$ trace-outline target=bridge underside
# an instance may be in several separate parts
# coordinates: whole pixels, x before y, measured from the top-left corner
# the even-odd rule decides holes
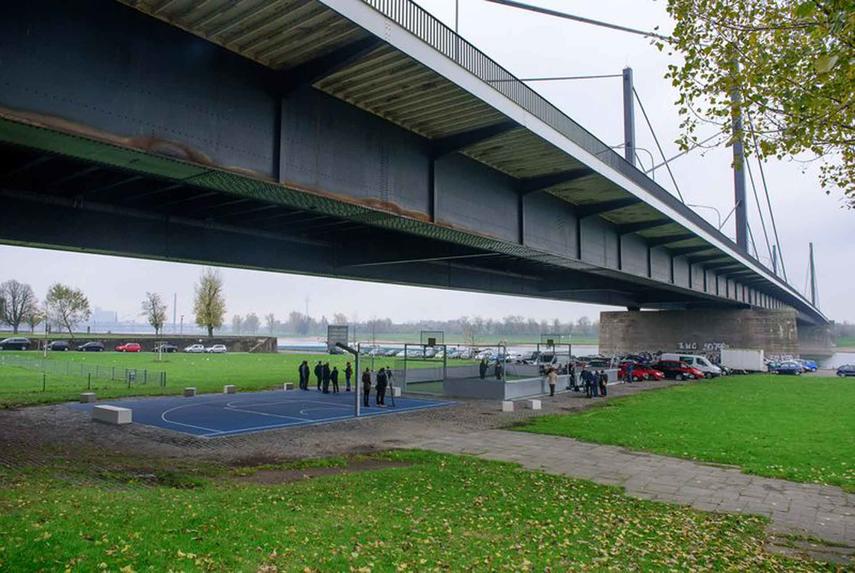
[[[127,2],[32,0],[0,23],[0,242],[72,250],[644,308],[795,308],[800,319],[821,323],[826,319],[803,298],[618,155],[495,64],[408,0],[274,0],[267,2],[136,0]],[[384,17],[374,9],[400,7]]]

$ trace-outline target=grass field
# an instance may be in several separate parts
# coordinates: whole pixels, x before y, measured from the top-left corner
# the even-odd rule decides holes
[[[855,347],[855,337],[840,337],[835,340],[835,344],[839,347],[851,347],[849,348]]]
[[[101,398],[135,395],[179,394],[187,386],[195,386],[199,392],[220,392],[224,384],[234,384],[244,391],[269,389],[287,382],[298,382],[297,368],[302,360],[308,360],[311,368],[320,360],[328,361],[342,371],[346,362],[353,358],[343,355],[248,353],[212,354],[192,354],[176,353],[164,354],[160,363],[155,353],[107,353],[49,352],[47,359],[52,365],[44,381],[41,372],[34,369],[0,365],[0,407],[56,402],[76,399],[80,392],[88,389],[88,377],[79,370],[82,364],[86,370],[98,366],[102,374],[116,368],[116,381],[92,378],[92,389]],[[7,352],[0,355],[22,357],[33,361],[42,360],[42,354],[37,352]],[[137,380],[130,388],[123,382],[125,369],[138,369]],[[393,358],[375,361],[374,369],[384,366],[398,367]],[[414,368],[435,364],[429,361],[409,360],[409,366]],[[166,373],[167,386],[162,388],[158,383],[158,375],[161,371]],[[143,385],[143,369],[148,370],[148,382]],[[363,367],[370,365],[370,358],[363,361]],[[58,374],[52,364],[59,363]],[[342,373],[340,378],[342,385],[344,381]]]
[[[760,517],[702,513],[682,507],[629,498],[615,488],[522,470],[508,464],[421,452],[393,452],[360,459],[374,469],[350,474],[336,474],[265,485],[250,482],[254,468],[190,467],[187,462],[169,461],[170,469],[101,459],[98,465],[79,462],[14,471],[0,467],[0,570],[91,571],[240,571],[272,573],[282,571],[449,571],[690,570],[823,571],[831,568],[816,562],[794,560],[764,552],[765,522]],[[299,464],[304,472],[311,466],[335,467],[347,464],[349,460],[337,459]]]
[[[738,465],[746,472],[798,481],[838,485],[855,492],[855,380],[813,376],[793,377],[766,375],[730,377],[621,398],[579,414],[537,417],[517,430],[574,437],[587,441],[624,446],[683,458]]]

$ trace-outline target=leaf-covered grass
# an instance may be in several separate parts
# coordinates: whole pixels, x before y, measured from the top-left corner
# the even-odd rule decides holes
[[[625,496],[618,489],[567,478],[526,471],[508,464],[423,452],[393,452],[375,456],[411,465],[350,474],[339,474],[274,485],[254,485],[222,471],[204,469],[187,478],[152,486],[102,475],[92,479],[85,468],[41,468],[19,473],[0,473],[0,570],[149,571],[566,571],[583,569],[625,571],[687,570],[818,571],[831,569],[823,564],[765,553],[765,520],[752,516],[711,514]]]
[[[14,406],[75,400],[81,392],[90,389],[87,375],[81,374],[80,365],[93,368],[98,364],[101,373],[111,372],[116,367],[116,381],[92,376],[91,389],[101,398],[113,398],[125,396],[180,394],[185,386],[195,386],[200,393],[221,392],[224,384],[234,384],[242,391],[264,390],[276,387],[285,382],[298,383],[297,367],[304,360],[308,360],[311,369],[321,359],[340,369],[340,384],[344,385],[343,370],[347,360],[354,364],[352,357],[340,355],[266,353],[191,354],[171,353],[162,355],[162,361],[158,361],[155,353],[97,352],[48,352],[47,360],[60,365],[59,371],[52,369],[47,373],[43,390],[43,374],[35,369],[0,364],[0,408]],[[1,355],[25,358],[35,362],[43,359],[40,352],[5,352]],[[374,369],[384,366],[401,367],[400,359],[391,358],[375,360]],[[137,369],[137,380],[130,388],[123,381],[125,369]],[[437,362],[409,360],[408,368],[435,366]],[[158,372],[166,372],[167,387],[159,387]],[[147,383],[143,384],[143,368],[149,371]],[[371,365],[370,358],[363,358],[363,367]],[[312,373],[309,386],[314,387],[315,381]],[[472,361],[456,361],[462,364]]]
[[[759,374],[747,376],[734,376],[620,398],[579,414],[538,417],[517,429],[530,432],[567,436],[598,443],[611,444],[673,456],[739,466],[748,473],[797,481],[838,485],[855,492],[855,380],[813,376],[793,377]]]

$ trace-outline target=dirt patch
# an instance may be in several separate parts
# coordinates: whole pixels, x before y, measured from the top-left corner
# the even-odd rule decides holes
[[[379,459],[355,462],[347,466],[333,467],[323,467],[296,469],[266,469],[260,470],[249,476],[241,476],[235,480],[239,482],[266,485],[282,484],[329,475],[349,474],[393,468],[409,467],[413,464]]]

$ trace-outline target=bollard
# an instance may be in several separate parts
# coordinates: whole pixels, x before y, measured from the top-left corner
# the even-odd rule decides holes
[[[188,387],[184,389],[183,396],[186,397],[195,397],[197,392],[195,387]]]
[[[89,373],[88,376],[88,384],[87,386],[88,390],[91,390],[91,373]]]
[[[225,394],[235,394],[236,392],[236,387],[233,385],[224,385],[223,392]]]
[[[43,392],[46,391],[46,374],[43,373]]]

